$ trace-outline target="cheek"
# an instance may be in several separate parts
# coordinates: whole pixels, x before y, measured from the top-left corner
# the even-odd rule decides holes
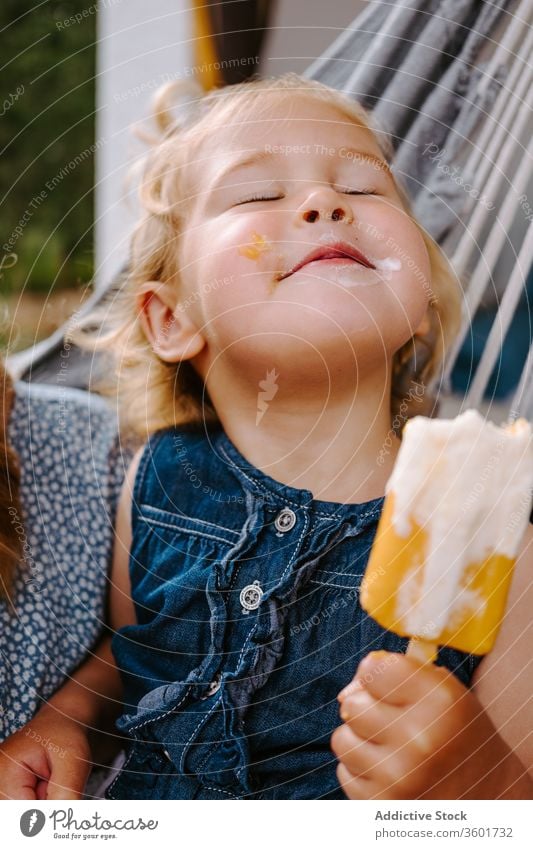
[[[273,268],[279,260],[280,249],[278,236],[273,232],[272,221],[265,220],[265,216],[250,214],[243,215],[216,228],[210,228],[201,239],[201,244],[208,253],[210,264],[223,264],[226,268],[231,267],[236,276],[253,278],[259,272]]]
[[[375,242],[375,250],[383,265],[386,283],[382,291],[383,299],[381,304],[376,304],[376,315],[381,315],[384,322],[387,315],[387,347],[392,351],[396,350],[411,338],[424,318],[431,296],[431,266],[425,242],[420,230],[402,210],[390,206],[381,210],[370,226],[374,226]]]
[[[405,215],[398,213],[395,217],[391,216],[387,224],[387,229],[383,228],[382,233],[380,256],[393,287],[405,305],[421,311],[420,321],[431,297],[431,270],[429,256],[422,234],[417,226]]]
[[[423,256],[427,257],[424,241],[420,230],[403,208],[388,200],[382,199],[377,203],[368,207],[366,215],[357,221],[356,228],[361,234],[361,238],[367,246],[373,245],[381,257],[386,253],[392,257],[396,257],[402,260],[412,258],[415,262],[419,261],[424,262]]]
[[[254,223],[251,216],[246,216],[247,221],[241,220],[217,227],[207,226],[195,229],[194,238],[190,239],[183,253],[183,278],[187,283],[187,288],[196,302],[201,303],[203,319],[207,322],[217,320],[222,314],[240,305],[253,304],[268,296],[268,281],[272,277],[274,264],[278,260],[274,242],[260,222]]]
[[[208,292],[205,287],[202,293],[202,308],[205,332],[210,342],[220,349],[225,349],[228,344],[254,333],[264,322],[264,311],[269,306],[264,293],[254,286],[252,280],[237,273],[235,268],[232,264],[228,274],[224,279],[228,282]]]
[[[405,223],[397,238],[388,239],[393,255],[398,257],[402,263],[404,274],[415,279],[423,289],[427,298],[429,299],[431,278],[430,260],[423,237],[419,229],[410,222]]]

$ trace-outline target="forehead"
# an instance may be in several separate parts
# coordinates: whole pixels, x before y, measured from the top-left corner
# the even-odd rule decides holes
[[[300,155],[305,151],[307,157],[320,156],[323,160],[326,149],[334,156],[334,152],[344,145],[363,149],[383,160],[383,153],[373,133],[354,116],[350,115],[334,103],[313,97],[306,93],[290,92],[282,95],[278,92],[266,92],[251,102],[241,101],[240,108],[233,110],[230,116],[215,117],[211,132],[206,134],[192,152],[192,157],[187,173],[187,180],[191,194],[204,190],[211,181],[227,167],[248,153],[277,149]]]

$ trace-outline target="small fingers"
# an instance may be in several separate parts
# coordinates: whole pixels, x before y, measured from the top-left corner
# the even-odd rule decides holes
[[[340,761],[353,777],[367,780],[373,787],[373,796],[369,795],[365,798],[379,798],[376,794],[381,793],[380,798],[398,798],[397,793],[401,788],[408,770],[407,762],[400,752],[388,746],[359,739],[346,724],[336,729],[331,740],[331,748]],[[370,793],[368,786],[366,792]]]
[[[339,760],[345,764],[352,774],[359,776],[367,776],[374,767],[380,755],[381,747],[367,740],[359,738],[346,723],[345,724],[338,727],[334,732],[331,738],[331,749]]]
[[[342,789],[349,799],[354,800],[363,800],[372,798],[371,793],[372,786],[371,782],[366,779],[352,775],[343,763],[339,763],[336,770],[337,778]]]
[[[391,738],[391,728],[397,719],[397,710],[389,705],[377,702],[369,692],[364,689],[358,690],[352,690],[352,694],[344,698],[340,707],[340,716],[350,727],[355,734],[361,739],[385,743]]]

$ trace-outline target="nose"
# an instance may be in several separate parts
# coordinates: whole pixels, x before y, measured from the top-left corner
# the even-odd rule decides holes
[[[309,194],[298,210],[298,215],[300,220],[310,223],[321,220],[343,221],[346,223],[353,223],[353,215],[350,206],[344,199],[340,199],[338,193],[332,189],[328,188],[326,189],[318,189]]]

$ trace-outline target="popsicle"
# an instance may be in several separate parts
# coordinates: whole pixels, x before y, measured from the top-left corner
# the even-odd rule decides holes
[[[445,645],[472,654],[485,654],[492,648],[503,617],[514,564],[520,543],[530,515],[533,480],[533,444],[530,424],[524,418],[500,427],[486,421],[475,410],[469,410],[450,421],[415,417],[406,424],[394,469],[387,483],[385,503],[361,589],[361,605],[380,625],[402,636],[411,638],[407,653],[426,663],[435,660],[438,646]]]

